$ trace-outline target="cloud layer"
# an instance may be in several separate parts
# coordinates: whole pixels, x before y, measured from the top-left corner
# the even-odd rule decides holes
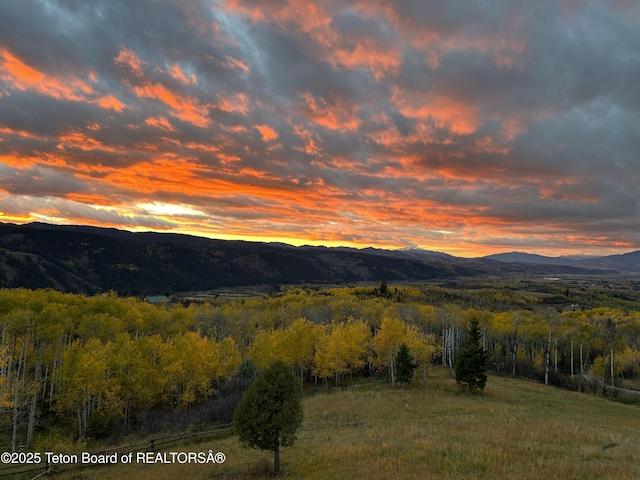
[[[334,245],[418,246],[466,256],[518,249],[550,254],[573,252],[612,253],[640,249],[640,5],[634,1],[543,0],[535,1],[329,1],[325,2],[228,0],[224,1],[26,0],[0,3],[0,221],[43,221],[187,232],[223,238],[240,238]]]

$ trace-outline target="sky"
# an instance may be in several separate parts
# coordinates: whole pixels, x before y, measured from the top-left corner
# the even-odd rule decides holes
[[[622,253],[640,249],[640,3],[635,0],[397,0],[327,1],[283,0],[0,0],[0,222],[75,224],[192,234],[217,238],[333,246],[429,249],[467,257],[518,250],[549,255]]]

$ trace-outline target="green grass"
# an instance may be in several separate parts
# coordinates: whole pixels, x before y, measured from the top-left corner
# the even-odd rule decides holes
[[[490,376],[484,393],[472,396],[462,394],[445,370],[434,370],[427,389],[395,390],[385,386],[359,386],[316,394],[305,399],[305,420],[295,445],[284,449],[281,454],[283,478],[326,479],[516,479],[640,479],[640,407],[615,403],[596,397],[564,391],[519,379]],[[55,478],[96,479],[136,478],[144,480],[267,478],[266,472],[272,465],[272,453],[242,448],[234,436],[222,440],[170,448],[174,451],[225,452],[227,459],[223,465],[121,465],[70,472]]]

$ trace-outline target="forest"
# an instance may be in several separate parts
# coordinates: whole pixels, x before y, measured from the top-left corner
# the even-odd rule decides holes
[[[501,283],[477,284],[465,289],[430,285],[389,286],[384,281],[380,285],[327,288],[281,288],[279,293],[251,298],[214,297],[203,299],[176,298],[169,305],[153,305],[132,297],[120,297],[114,293],[91,296],[61,293],[53,290],[0,289],[0,445],[6,450],[35,450],[62,444],[66,445],[151,431],[154,421],[163,428],[190,412],[200,412],[199,421],[226,421],[253,372],[267,366],[274,358],[282,359],[308,388],[347,384],[360,377],[377,376],[395,384],[395,357],[404,343],[416,363],[414,388],[429,388],[429,370],[434,363],[453,369],[469,321],[475,317],[482,327],[482,342],[489,355],[489,369],[505,374],[531,377],[545,383],[600,395],[613,392],[618,387],[637,388],[637,353],[640,346],[640,306],[632,289],[625,295],[614,289],[598,289],[552,284],[544,291],[521,291]]]

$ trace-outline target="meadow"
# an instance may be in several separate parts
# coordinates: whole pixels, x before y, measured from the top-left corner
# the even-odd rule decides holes
[[[640,406],[615,403],[600,397],[562,390],[523,379],[491,375],[483,393],[469,396],[461,391],[446,369],[438,367],[430,371],[427,387],[399,390],[386,384],[364,383],[345,388],[323,390],[304,397],[305,421],[294,446],[283,449],[281,456],[283,478],[319,479],[541,479],[640,479]],[[242,448],[235,435],[219,440],[171,447],[170,451],[223,452],[226,456],[225,464],[191,465],[117,465],[65,472],[54,477],[62,479],[107,479],[173,480],[177,478],[204,479],[241,479],[268,478],[273,459],[272,453]]]

